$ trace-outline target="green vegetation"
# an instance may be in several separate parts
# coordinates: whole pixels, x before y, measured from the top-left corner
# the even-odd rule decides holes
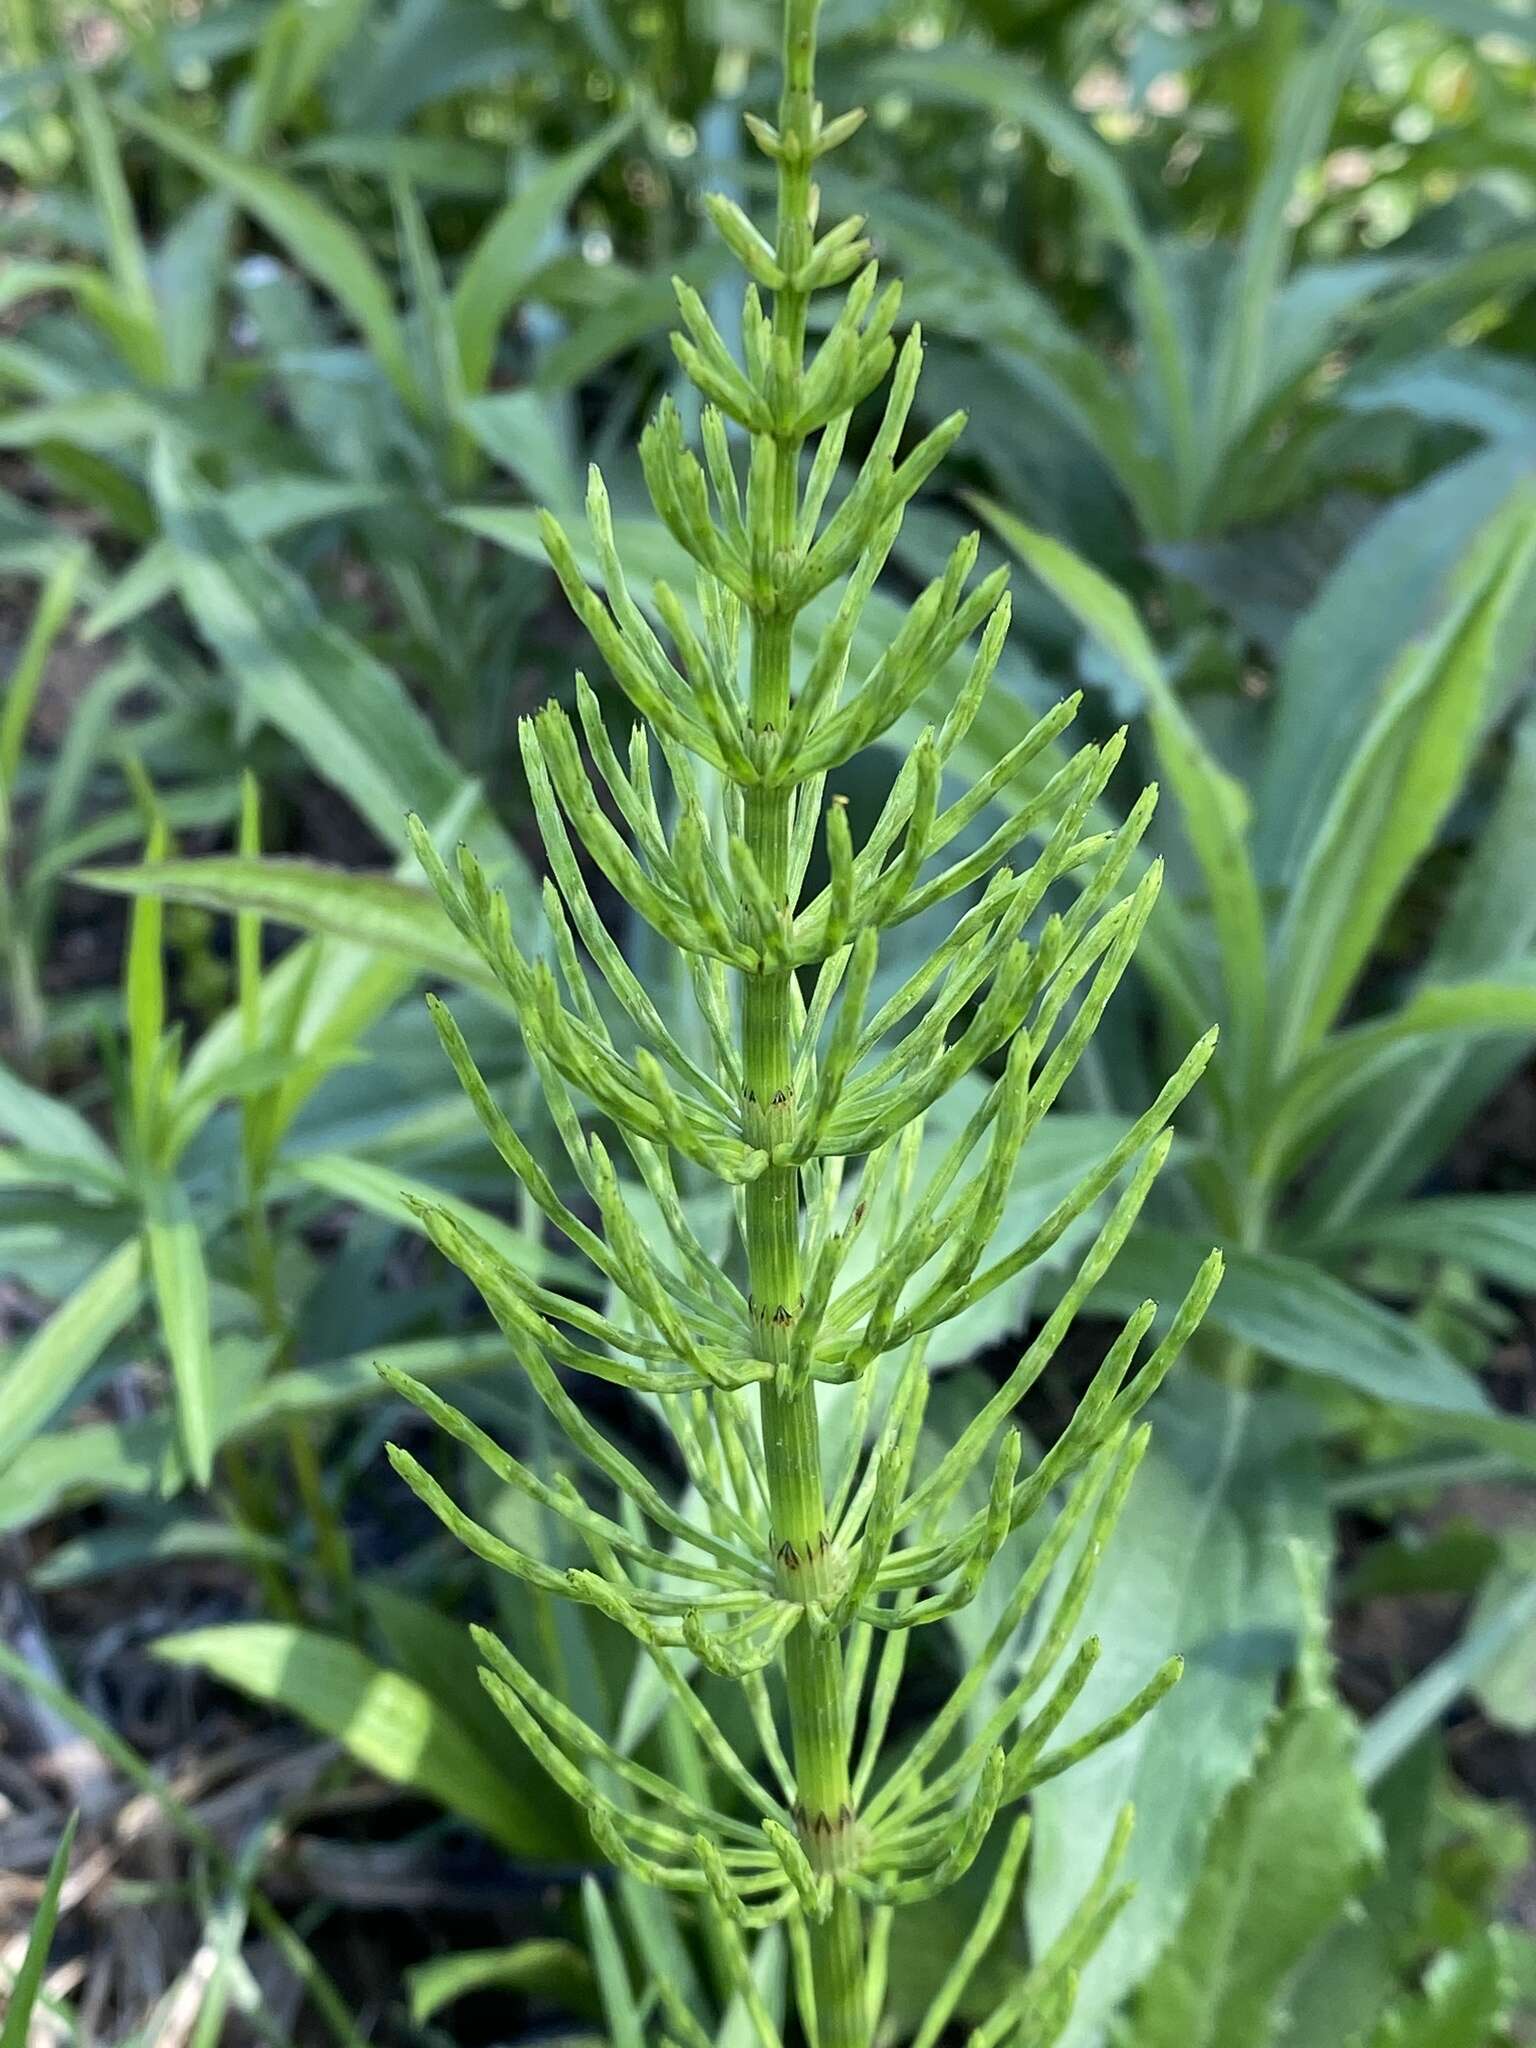
[[[1519,6],[991,7],[501,5],[499,0],[9,0],[0,22],[0,1520],[15,1562],[0,1662],[13,1753],[68,1762],[0,1825],[0,1857],[34,1885],[0,1942],[5,2041],[563,2042],[621,2047],[1513,2048],[1536,2009],[1536,1952],[1507,1903],[1530,1846],[1505,1737],[1530,1733],[1532,1632],[1529,1059],[1535,1033],[1536,167],[1528,132],[1536,31]],[[156,1937],[126,1963],[64,1875],[130,1794],[159,1844],[115,1879]],[[284,1759],[230,1835],[211,1793],[250,1734]],[[419,1905],[403,1940],[379,1900],[390,1870]]]

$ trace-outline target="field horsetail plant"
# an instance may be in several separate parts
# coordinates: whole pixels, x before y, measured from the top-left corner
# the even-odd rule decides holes
[[[641,720],[622,763],[584,680],[577,705],[601,801],[564,712],[551,706],[522,729],[527,772],[553,880],[546,888],[553,967],[519,951],[507,906],[466,851],[453,876],[418,829],[417,850],[449,913],[507,989],[591,1221],[574,1211],[493,1099],[451,1017],[433,1003],[444,1044],[496,1147],[535,1205],[607,1283],[607,1309],[535,1284],[456,1217],[428,1212],[434,1242],[474,1281],[591,1484],[534,1472],[415,1381],[391,1381],[519,1493],[564,1519],[591,1563],[563,1572],[477,1525],[403,1449],[391,1453],[408,1484],[473,1551],[532,1587],[590,1605],[631,1634],[708,1761],[710,1780],[682,1785],[610,1744],[486,1632],[483,1680],[526,1747],[581,1807],[602,1855],[702,1915],[759,2048],[785,2042],[753,1975],[749,1934],[785,1922],[800,2039],[817,2048],[867,2048],[880,2038],[892,1915],[958,1881],[1006,1808],[1134,1725],[1178,1677],[1175,1661],[1098,1727],[1054,1740],[1099,1655],[1093,1637],[1069,1653],[1091,1581],[1145,1444],[1136,1420],[1198,1322],[1220,1276],[1215,1254],[1139,1366],[1157,1309],[1147,1302],[1115,1338],[1070,1423],[1031,1470],[1010,1420],[1124,1239],[1172,1142],[1167,1123],[1212,1051],[1202,1039],[1140,1120],[1023,1241],[993,1250],[1022,1152],[1082,1055],[1154,906],[1157,868],[1126,887],[1153,793],[1111,832],[1094,807],[1120,753],[1116,740],[1055,759],[1070,703],[1041,719],[983,782],[946,807],[940,784],[1001,654],[1010,612],[1001,571],[967,590],[977,545],[964,541],[866,673],[848,682],[856,627],[912,497],[962,430],[955,415],[899,456],[922,354],[917,332],[895,347],[898,289],[880,291],[857,218],[819,234],[815,163],[854,130],[857,113],[826,122],[813,90],[816,0],[788,0],[780,120],[749,124],[777,171],[778,231],[770,243],[729,200],[711,201],[713,223],[747,270],[743,362],[735,361],[695,293],[680,285],[679,361],[704,398],[701,465],[670,402],[642,438],[644,473],[659,516],[697,567],[696,610],[658,584],[648,612],[627,590],[603,483],[594,471],[587,505],[604,596],[589,588],[565,532],[546,519],[545,543],[566,594]],[[1025,1354],[937,1458],[919,1457],[930,1334],[1038,1261],[1093,1209],[1096,1235]],[[1039,2048],[1066,2025],[1077,1969],[1117,1911],[1127,1814],[1100,1879],[972,2041]],[[971,1603],[1011,1532],[1045,1530],[1014,1584],[987,1587],[997,1624],[934,1718],[888,1744],[911,1633]],[[911,749],[862,848],[830,778],[918,704],[979,632],[964,683]],[[683,961],[700,1021],[695,1058],[600,921],[575,846]],[[645,1397],[669,1430],[689,1494],[672,1499],[583,1412],[563,1373],[587,1374]],[[1017,1816],[977,1921],[916,2038],[935,2048],[1011,1899],[1028,1825]],[[930,958],[870,1014],[882,933],[942,902],[969,903]],[[973,1113],[941,1155],[919,1154],[926,1112],[976,1068],[990,1076]],[[891,374],[884,416],[855,480],[829,512],[852,413]],[[705,1249],[688,1189],[710,1181],[731,1191],[740,1263]],[[740,1685],[756,1747],[746,1757],[687,1676],[696,1668]],[[661,1972],[650,1994],[669,2048],[705,2048],[710,2036]],[[1029,769],[1029,798],[970,852],[954,846]],[[847,297],[807,362],[811,297],[841,285]],[[822,594],[821,625],[797,674],[796,624]],[[616,1132],[639,1180],[623,1178],[594,1124]],[[993,863],[1032,839],[1039,856],[1019,872]],[[829,879],[805,890],[819,841]]]

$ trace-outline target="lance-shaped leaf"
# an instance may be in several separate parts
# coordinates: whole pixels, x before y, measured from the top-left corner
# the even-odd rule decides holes
[[[1374,716],[1321,822],[1291,891],[1277,940],[1276,983],[1283,1003],[1275,1022],[1275,1057],[1284,1070],[1333,1024],[1402,885],[1431,843],[1461,786],[1472,754],[1492,710],[1486,687],[1504,650],[1500,646],[1536,562],[1536,492],[1519,491],[1486,528],[1452,578],[1444,610],[1421,640],[1409,647],[1383,684]]]
[[[983,500],[979,509],[1047,587],[1120,662],[1146,692],[1157,759],[1179,802],[1182,820],[1199,864],[1222,957],[1226,1015],[1236,1033],[1235,1053],[1249,1063],[1261,1053],[1268,1004],[1265,919],[1254,865],[1248,846],[1247,802],[1238,783],[1218,764],[1167,681],[1162,664],[1130,602],[1094,568],[1052,537],[1029,528],[999,506]]]
[[[1247,1772],[1271,1707],[1277,1670],[1291,1661],[1300,1613],[1289,1544],[1322,1542],[1325,1528],[1320,1484],[1307,1449],[1310,1421],[1280,1397],[1233,1394],[1193,1375],[1170,1382],[1153,1408],[1153,1439],[1078,1625],[1082,1637],[1098,1636],[1105,1651],[1055,1741],[1071,1742],[1117,1708],[1175,1652],[1185,1656],[1184,1675],[1162,1706],[1089,1764],[1051,1780],[1034,1794],[1035,1857],[1027,1905],[1033,1939],[1048,1944],[1063,1926],[1065,1906],[1095,1870],[1117,1805],[1132,1801],[1137,1814],[1125,1875],[1138,1883],[1136,1895],[1080,1976],[1078,2025],[1092,2028],[1146,1972],[1180,1921],[1208,1829],[1231,1789]]]
[[[216,144],[131,102],[121,101],[115,109],[119,119],[230,195],[284,245],[298,264],[319,279],[352,316],[381,367],[409,406],[419,405],[421,396],[404,331],[382,274],[357,231],[298,184],[277,171],[229,153]]]
[[[1233,1789],[1214,1823],[1182,1924],[1138,1994],[1128,2043],[1145,2048],[1268,2048],[1286,1980],[1361,1887],[1380,1852],[1379,1831],[1354,1770],[1356,1729],[1347,1711],[1321,1686],[1302,1681],[1296,1697],[1272,1723],[1249,1776]]]
[[[471,393],[483,391],[488,384],[502,325],[527,288],[543,258],[550,228],[632,125],[632,115],[617,117],[575,148],[562,153],[530,179],[489,221],[459,274],[451,299],[451,320],[464,386]]]
[[[360,1762],[387,1780],[424,1790],[513,1851],[547,1858],[564,1854],[570,1839],[559,1810],[533,1799],[500,1769],[433,1699],[411,1681],[381,1667],[340,1639],[277,1623],[242,1623],[191,1631],[160,1639],[156,1653],[170,1662],[200,1666],[253,1698],[289,1711],[337,1740]]]
[[[1392,1016],[1334,1032],[1299,1062],[1273,1111],[1263,1141],[1265,1159],[1275,1174],[1292,1172],[1346,1117],[1354,1100],[1438,1041],[1455,1044],[1504,1034],[1518,1040],[1536,1035],[1536,960],[1514,961],[1499,976],[1466,983],[1423,986]]]
[[[289,736],[317,773],[352,805],[387,845],[405,850],[405,816],[414,807],[435,821],[459,808],[467,781],[394,675],[323,613],[307,586],[271,553],[240,535],[215,495],[198,481],[188,464],[162,443],[152,463],[152,480],[175,554],[182,592],[199,631],[215,649],[251,710]],[[480,803],[472,801],[466,836],[500,863],[517,864],[509,841]]]
[[[90,868],[79,871],[76,879],[90,886],[129,896],[151,896],[235,915],[256,914],[272,922],[375,947],[413,964],[420,973],[449,978],[500,998],[503,989],[478,954],[462,942],[425,889],[401,880],[297,860],[220,855],[162,861],[133,868]]]
[[[210,1315],[209,1284],[201,1235],[186,1192],[178,1182],[160,1176],[151,1187],[145,1199],[144,1233],[148,1264],[162,1333],[170,1357],[182,1450],[195,1485],[208,1486],[217,1434],[215,1372]]]
[[[36,1431],[64,1404],[110,1342],[124,1328],[142,1301],[145,1264],[143,1247],[137,1236],[128,1239],[86,1278],[69,1298],[59,1305],[8,1362],[0,1388],[0,1464],[10,1466]]]

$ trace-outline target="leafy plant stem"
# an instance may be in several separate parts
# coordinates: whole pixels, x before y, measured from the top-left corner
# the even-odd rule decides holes
[[[294,1587],[277,1564],[261,1549],[261,1540],[276,1535],[279,1524],[269,1488],[262,1484],[246,1446],[230,1443],[222,1448],[220,1465],[229,1490],[229,1503],[235,1521],[246,1534],[259,1540],[254,1555],[254,1569],[269,1611],[276,1620],[299,1621],[301,1610]]]
[[[837,1845],[853,1831],[841,1638],[817,1626],[808,1607],[786,1644],[786,1678],[800,1829],[812,1861],[835,1862]],[[815,1384],[785,1385],[777,1378],[763,1383],[760,1406],[777,1573],[786,1593],[808,1602],[828,1589],[823,1580],[829,1557]],[[791,0],[785,15],[785,74],[778,129],[786,141],[778,178],[778,259],[788,278],[802,268],[812,243],[815,0]],[[746,1251],[754,1315],[771,1348],[785,1347],[802,1299],[799,1168],[771,1165],[746,1191]],[[741,1005],[742,1071],[749,1115],[755,1113],[766,1148],[789,1135],[795,1120],[790,969],[745,975]],[[867,2048],[861,1913],[853,1894],[839,1886],[827,1917],[809,1928],[819,2048]],[[749,715],[758,736],[783,730],[790,708],[792,618],[774,600],[753,618]],[[744,835],[773,899],[789,909],[790,790],[759,784],[745,792]],[[790,560],[795,538],[801,435],[776,438],[767,521],[769,561]],[[803,356],[808,294],[788,286],[775,294],[773,332],[797,370]]]
[[[624,1498],[621,1524],[567,1483],[550,1484],[421,1384],[395,1373],[390,1383],[483,1462],[578,1533],[598,1568],[563,1572],[476,1523],[403,1446],[389,1447],[396,1472],[466,1546],[537,1592],[594,1606],[638,1641],[709,1760],[760,1817],[759,1827],[709,1806],[703,1780],[677,1785],[623,1756],[491,1634],[476,1631],[486,1689],[522,1742],[585,1810],[597,1847],[629,1878],[716,1906],[719,1958],[759,2048],[782,2044],[741,1934],[789,1923],[798,2039],[820,2048],[867,2048],[886,2017],[890,1916],[947,1890],[970,1870],[1000,1809],[1133,1725],[1179,1676],[1176,1658],[1088,1737],[1050,1753],[1000,1739],[1005,1713],[948,1759],[945,1746],[1084,1515],[1093,1529],[1018,1699],[1038,1689],[1063,1646],[1148,1438],[1130,1426],[1197,1325],[1221,1274],[1217,1253],[1203,1263],[1159,1348],[1126,1378],[1155,1309],[1141,1306],[1048,1463],[1019,1478],[1023,1436],[1007,1420],[1122,1241],[1171,1143],[1166,1123],[1211,1056],[1216,1034],[1199,1037],[1149,1110],[1024,1243],[986,1266],[1022,1148],[1077,1063],[1153,909],[1161,864],[1107,908],[1152,805],[1143,797],[1120,834],[1078,838],[1123,743],[1084,749],[1049,796],[1061,812],[1039,864],[998,870],[934,965],[867,1016],[883,931],[972,886],[1003,841],[919,880],[996,788],[940,810],[944,766],[975,716],[1008,634],[1006,570],[968,587],[980,536],[967,535],[849,690],[855,636],[908,504],[966,423],[956,410],[900,455],[923,354],[919,325],[896,347],[899,286],[883,290],[859,214],[819,230],[812,166],[858,128],[860,109],[826,120],[813,95],[816,0],[787,0],[779,122],[747,121],[779,175],[772,239],[724,194],[704,203],[747,275],[739,362],[695,289],[679,279],[678,357],[699,395],[700,462],[676,402],[665,400],[639,443],[651,503],[698,573],[696,618],[670,583],[652,590],[673,657],[630,590],[601,470],[590,470],[586,512],[605,592],[600,598],[555,513],[538,526],[563,590],[637,713],[626,773],[584,677],[577,704],[590,755],[630,830],[611,824],[567,713],[552,704],[520,726],[522,757],[553,879],[545,897],[555,964],[526,958],[510,904],[465,845],[454,876],[419,816],[410,839],[444,908],[511,999],[564,1149],[601,1214],[602,1235],[571,1210],[497,1102],[450,1013],[432,1002],[444,1047],[499,1152],[539,1209],[607,1280],[630,1325],[550,1290],[435,1203],[418,1208],[430,1238],[475,1283],[584,1468]],[[1137,1153],[1141,1163],[1038,1341],[935,1465],[915,1474],[927,1388],[926,1336],[1042,1255]],[[1016,1584],[995,1634],[921,1747],[877,1778],[906,1633],[969,1606],[1007,1537],[1075,1474],[1050,1543]],[[705,1515],[670,1501],[565,1390],[556,1362],[659,1395]],[[574,832],[650,931],[688,962],[714,1072],[687,1051],[595,909],[573,845]],[[825,781],[897,723],[986,622],[942,727],[925,727],[858,854],[844,794]],[[927,1109],[1006,1045],[1005,1069],[919,1195],[913,1187]],[[680,1205],[672,1156],[729,1185],[746,1272],[723,1271]],[[678,1648],[749,1689],[752,1722],[778,1790],[767,1787],[671,1658]],[[883,419],[855,480],[828,512],[851,416],[892,370]],[[837,1474],[824,1472],[816,1386],[863,1380]],[[1100,1939],[1130,1816],[1076,1912],[1068,1953]],[[658,1211],[643,1215],[576,1097],[616,1125]],[[1074,908],[1023,934],[1053,883],[1085,859],[1099,865]],[[802,676],[791,670],[796,623],[834,586],[842,593]],[[807,363],[808,301],[842,283],[845,302]],[[642,2019],[613,1957],[614,2037],[639,2046]],[[671,843],[650,780],[653,739],[661,744],[679,811]],[[610,1035],[591,971],[640,1032],[632,1060]],[[691,2048],[706,2037],[654,1960],[655,1988]],[[1018,742],[1031,759],[1072,716],[1066,703]],[[986,1505],[943,1522],[984,1458]],[[827,887],[799,901],[819,832],[827,847]],[[762,1456],[755,1471],[740,1405],[757,1387]],[[1013,2031],[1041,2002],[1028,1986],[986,2038]],[[844,1270],[874,1204],[874,1264]],[[644,1795],[643,1809],[609,1796],[593,1765]],[[726,419],[748,429],[745,493]],[[843,1164],[857,1160],[862,1195],[844,1211]],[[889,1356],[899,1378],[877,1410],[874,1379]],[[866,1653],[875,1630],[898,1638],[872,1672]],[[555,1320],[627,1356],[586,1351]],[[927,993],[922,1020],[879,1049]],[[1005,826],[1008,845],[1030,828],[1028,808]]]
[[[356,1610],[350,1552],[346,1534],[328,1496],[319,1454],[302,1420],[293,1419],[284,1430],[284,1444],[298,1499],[313,1529],[318,1560],[344,1617],[354,1619]],[[254,1191],[246,1213],[247,1252],[256,1295],[265,1323],[275,1343],[273,1370],[279,1374],[292,1368],[295,1361],[291,1324],[283,1311],[273,1238],[259,1191]]]

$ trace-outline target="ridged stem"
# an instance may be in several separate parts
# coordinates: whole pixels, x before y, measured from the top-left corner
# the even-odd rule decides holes
[[[819,1868],[834,1865],[854,1830],[841,1646],[837,1637],[820,1633],[807,1615],[786,1644],[786,1679],[800,1830],[807,1852]],[[767,1381],[761,1392],[761,1414],[775,1565],[786,1596],[812,1599],[821,1588],[828,1546],[815,1383],[789,1390]],[[772,1167],[747,1188],[746,1251],[754,1312],[769,1355],[784,1359],[802,1298],[798,1168]],[[765,1142],[788,1129],[791,1115],[791,1015],[787,974],[747,976],[743,992],[743,1070],[749,1110]],[[867,2048],[862,1931],[857,1900],[839,1887],[829,1919],[809,1927],[820,2048]],[[788,792],[752,791],[747,799],[747,836],[772,888],[782,892],[787,862]],[[755,645],[754,687],[763,664],[757,651],[772,646],[776,636],[760,629]]]
[[[841,1642],[816,1628],[808,1613],[786,1644],[786,1679],[800,1831],[813,1865],[835,1871],[854,1831]],[[770,1382],[761,1389],[761,1415],[776,1572],[785,1596],[810,1601],[826,1591],[827,1535],[815,1383],[790,1388]],[[746,1191],[746,1251],[754,1311],[767,1355],[784,1362],[803,1298],[798,1167],[767,1169]],[[805,265],[812,239],[811,187],[816,0],[788,0],[785,27],[785,79],[778,126],[791,145],[780,164],[777,258],[791,275]],[[791,1131],[794,1115],[790,974],[780,970],[745,977],[742,1006],[742,1063],[752,1141],[770,1147]],[[818,2048],[868,2048],[862,1920],[855,1896],[839,1885],[827,1920],[809,1925]],[[790,706],[792,619],[770,602],[753,618],[750,719],[758,735],[782,729]],[[771,893],[788,908],[791,791],[758,786],[744,792],[745,837]],[[787,435],[775,439],[764,542],[771,587],[794,555],[801,439]],[[777,293],[772,327],[797,379],[803,360],[806,294],[791,287]]]

